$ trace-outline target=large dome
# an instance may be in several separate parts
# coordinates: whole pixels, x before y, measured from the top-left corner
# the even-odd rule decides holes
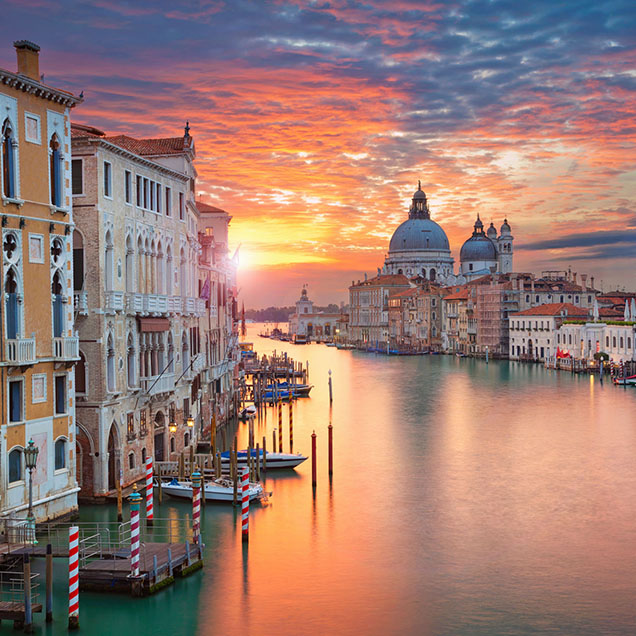
[[[467,240],[463,245],[460,252],[460,262],[479,261],[497,261],[497,254],[496,249],[492,241],[486,236],[482,234],[480,235],[474,235]]]
[[[449,244],[448,239],[444,231],[437,223],[430,219],[422,218],[409,218],[396,229],[391,239],[389,249],[389,253],[405,251],[421,251],[428,250],[432,251],[449,250]]]

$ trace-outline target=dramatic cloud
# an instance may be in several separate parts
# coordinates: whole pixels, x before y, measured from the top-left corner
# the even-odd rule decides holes
[[[232,214],[232,242],[243,246],[242,278],[247,305],[270,305],[297,296],[299,281],[310,283],[310,292],[319,302],[344,299],[351,280],[381,265],[392,231],[404,217],[418,178],[428,194],[433,217],[446,228],[456,258],[477,214],[498,226],[507,216],[517,241],[516,269],[527,271],[583,259],[587,271],[603,270],[607,281],[630,284],[636,247],[633,240],[636,163],[636,5],[627,0],[519,3],[515,0],[486,1],[332,0],[255,2],[246,0],[180,3],[166,2],[12,0],[3,7],[1,67],[15,68],[11,40],[25,37],[42,45],[41,66],[47,83],[85,94],[86,102],[73,113],[76,121],[135,136],[177,135],[188,118],[196,141],[201,195]]]

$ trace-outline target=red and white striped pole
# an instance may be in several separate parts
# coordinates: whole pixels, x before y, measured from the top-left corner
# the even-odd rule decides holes
[[[153,508],[153,460],[151,456],[146,457],[146,520],[148,526],[152,526],[154,517]]]
[[[625,372],[623,359],[621,359],[620,362],[620,374],[621,378],[624,378],[625,376]]]
[[[135,486],[133,491],[129,497],[130,507],[131,546],[131,576],[137,577],[140,573],[139,561],[140,553],[140,504],[142,499],[141,495],[137,492]]]
[[[249,472],[249,468],[243,468],[242,471],[241,481],[242,487],[242,541],[248,541],[249,533],[249,478],[248,480]]]
[[[68,630],[79,629],[79,527],[72,525],[69,529],[69,601]]]
[[[192,526],[193,543],[198,544],[200,532],[200,512],[201,484],[202,478],[201,473],[196,469],[192,474],[191,478],[193,495],[192,502],[193,507],[192,516],[193,521]]]

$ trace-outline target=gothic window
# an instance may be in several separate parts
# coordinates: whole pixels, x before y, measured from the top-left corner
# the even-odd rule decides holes
[[[105,259],[104,263],[105,271],[105,287],[106,291],[113,291],[114,263],[114,251],[112,236],[109,230],[106,235],[105,254]]]
[[[84,354],[81,350],[79,353],[79,360],[75,366],[75,390],[76,394],[86,394],[86,359]]]
[[[1,134],[2,152],[1,151],[2,163],[2,175],[3,193],[6,198],[16,198],[16,181],[15,158],[15,142],[12,128],[8,118],[3,123]]]
[[[115,381],[115,357],[114,342],[112,334],[109,334],[107,341],[107,363],[106,367],[107,375],[107,390],[113,392],[116,390]]]
[[[164,269],[164,259],[163,248],[161,242],[158,242],[157,247],[156,275],[156,293],[163,294],[164,292],[165,272]]]
[[[132,387],[136,386],[135,359],[136,352],[135,351],[133,335],[129,333],[127,341],[127,376],[128,386]]]
[[[429,278],[431,281],[435,281],[436,279],[436,272],[435,268],[430,269]]]
[[[188,369],[190,365],[190,354],[188,345],[188,341],[185,329],[182,335],[182,366],[184,374]]]
[[[168,295],[172,295],[173,286],[172,285],[172,258],[171,249],[168,245],[166,252],[165,282],[165,293]]]
[[[54,274],[51,288],[52,296],[53,330],[53,337],[62,337],[64,329],[64,315],[63,292],[63,288],[61,276],[59,271]]]
[[[9,483],[20,481],[23,479],[23,471],[22,467],[23,463],[22,458],[23,451],[19,448],[14,448],[9,454]]]
[[[50,190],[51,204],[57,207],[62,207],[62,175],[63,171],[62,164],[62,159],[59,140],[55,133],[51,138],[49,146],[50,152]]]
[[[17,277],[15,269],[11,267],[6,274],[4,287],[5,295],[5,311],[7,339],[16,339],[20,333],[20,324]]]
[[[131,235],[126,237],[125,273],[126,291],[129,292],[134,292],[134,252]]]

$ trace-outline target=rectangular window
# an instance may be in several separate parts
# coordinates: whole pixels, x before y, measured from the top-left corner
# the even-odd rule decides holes
[[[143,207],[148,210],[149,198],[148,196],[149,192],[149,180],[146,178],[143,179],[144,184],[143,195]]]
[[[142,205],[142,177],[138,175],[136,175],[136,203],[137,207],[141,207]]]
[[[150,181],[149,185],[150,191],[150,208],[152,211],[156,211],[156,196],[155,182],[151,181]]]
[[[184,220],[185,216],[185,198],[184,193],[180,192],[179,195],[179,218],[180,220]]]
[[[147,426],[146,411],[147,410],[143,409],[140,412],[140,434],[143,438],[147,433]]]
[[[166,212],[166,216],[171,216],[171,188],[167,187],[165,189],[165,198],[166,204],[165,208]]]
[[[24,420],[23,412],[23,380],[13,380],[9,382],[9,422],[19,422]]]
[[[83,195],[83,161],[80,159],[73,159],[71,163],[72,163],[72,195]]]
[[[108,162],[104,161],[104,196],[110,198],[112,197],[112,165]]]
[[[127,435],[129,439],[131,439],[135,437],[134,417],[134,413],[128,413],[127,416]]]
[[[59,375],[55,377],[55,415],[61,415],[67,413],[66,392],[66,375]]]
[[[156,212],[160,214],[161,212],[161,185],[158,183],[156,183]]]
[[[125,201],[128,205],[132,203],[132,175],[130,171],[126,170],[125,173]]]

